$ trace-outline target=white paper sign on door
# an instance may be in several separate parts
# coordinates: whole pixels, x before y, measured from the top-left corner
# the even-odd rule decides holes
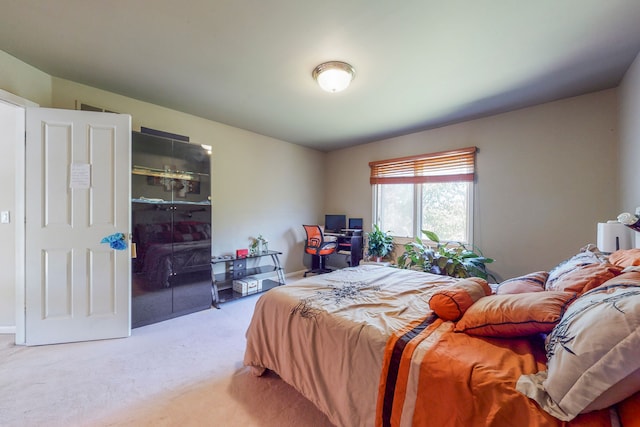
[[[70,169],[70,188],[75,189],[89,189],[91,184],[91,165],[87,163],[72,163]]]

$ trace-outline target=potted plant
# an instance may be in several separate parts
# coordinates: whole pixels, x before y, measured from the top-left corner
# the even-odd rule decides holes
[[[430,242],[435,243],[435,248],[418,237],[415,241],[407,243],[404,247],[406,251],[396,259],[398,266],[407,269],[414,269],[442,275],[460,278],[471,277],[480,277],[486,279],[491,275],[487,273],[485,264],[491,263],[495,260],[483,256],[480,250],[473,250],[460,242],[441,242],[435,232],[422,230],[422,233],[426,235]]]
[[[377,224],[373,224],[373,230],[367,234],[368,240],[368,255],[374,257],[378,262],[393,251],[393,238],[389,232],[382,231]]]

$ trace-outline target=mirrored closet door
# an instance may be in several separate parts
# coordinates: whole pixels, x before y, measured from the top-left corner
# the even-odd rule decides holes
[[[133,132],[132,143],[132,228],[136,254],[132,264],[132,327],[137,327],[193,312],[210,308],[212,303],[211,286],[211,152],[201,145],[141,132]]]

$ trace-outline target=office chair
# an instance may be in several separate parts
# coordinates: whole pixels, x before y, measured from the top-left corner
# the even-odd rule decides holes
[[[326,256],[336,252],[338,245],[337,239],[334,238],[333,240],[325,239],[323,231],[319,225],[303,225],[307,236],[307,239],[305,243],[305,252],[309,254],[318,256],[319,259],[318,268],[312,268],[304,273],[304,277],[306,277],[308,273],[319,274],[327,273],[332,271],[331,269],[325,268],[325,262]]]

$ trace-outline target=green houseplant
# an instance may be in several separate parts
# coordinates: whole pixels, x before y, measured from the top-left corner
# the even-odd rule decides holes
[[[373,224],[373,230],[367,234],[368,240],[368,255],[374,257],[379,261],[393,251],[393,237],[387,232],[382,231],[377,224]]]
[[[423,230],[422,231],[430,241],[427,243],[418,237],[413,241],[404,245],[405,252],[397,258],[397,265],[402,268],[419,270],[436,274],[460,278],[471,277],[480,277],[486,279],[491,275],[486,272],[486,264],[491,263],[495,260],[483,256],[480,250],[473,250],[461,242],[441,242],[435,232]],[[435,243],[435,247],[432,247],[431,242]],[[456,243],[450,247],[449,243]]]

